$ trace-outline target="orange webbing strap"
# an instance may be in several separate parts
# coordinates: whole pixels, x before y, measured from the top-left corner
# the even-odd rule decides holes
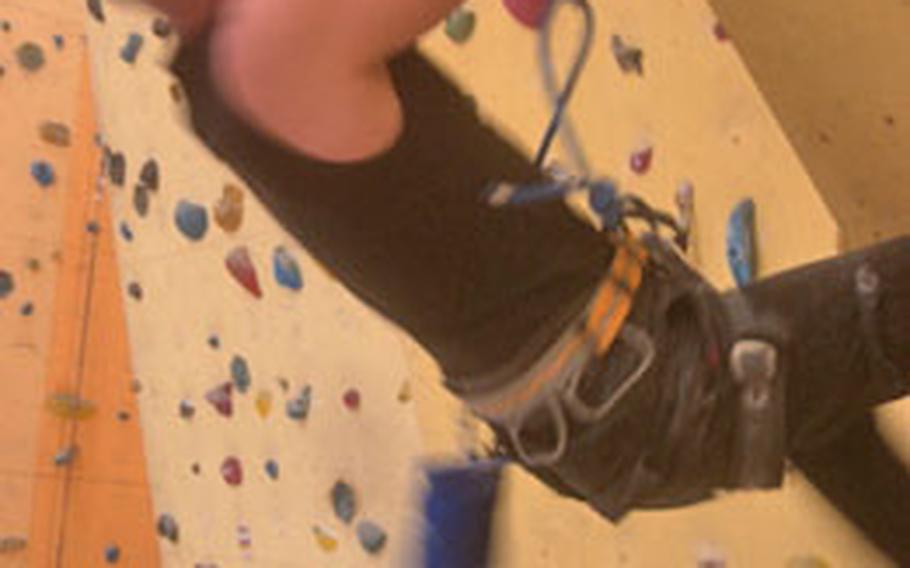
[[[502,395],[471,402],[472,408],[482,416],[493,418],[507,414],[535,399],[544,387],[564,375],[565,370],[592,340],[596,340],[595,351],[598,356],[605,353],[616,339],[631,310],[636,292],[641,284],[643,269],[647,254],[641,245],[627,238],[616,239],[616,252],[608,274],[595,294],[590,306],[587,320],[583,328],[565,342],[557,352],[551,355],[551,361],[533,376],[525,379],[523,385]]]

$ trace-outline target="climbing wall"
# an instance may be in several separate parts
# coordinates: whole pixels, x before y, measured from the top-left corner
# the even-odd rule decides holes
[[[458,406],[440,390],[432,361],[334,283],[269,217],[251,193],[189,133],[181,92],[164,68],[177,40],[135,3],[89,3],[96,8],[88,21],[95,91],[107,166],[102,190],[111,197],[122,289],[162,560],[166,566],[403,565],[420,530],[414,502],[415,460],[431,451],[456,452]],[[596,1],[600,37],[571,112],[596,169],[669,209],[680,186],[695,188],[694,261],[722,286],[732,285],[723,243],[732,206],[751,196],[757,206],[759,273],[767,274],[836,252],[838,229],[738,57],[734,45],[705,3]],[[637,514],[615,529],[580,505],[558,498],[516,469],[510,471],[497,529],[495,566],[795,566],[883,566],[887,564],[796,475],[790,476],[784,492],[736,496],[680,512]],[[475,94],[483,112],[531,152],[549,115],[537,78],[534,36],[509,19],[495,2],[471,3],[477,26],[467,43],[455,43],[440,30],[428,37],[424,47]],[[555,52],[565,60],[573,53],[576,23],[569,18]]]
[[[88,22],[105,165],[101,188],[111,199],[135,381],[143,427],[162,563],[169,566],[401,565],[413,539],[415,459],[422,449],[406,386],[411,374],[399,334],[353,299],[286,234],[226,166],[213,159],[187,128],[185,103],[164,65],[176,46],[177,38],[140,6],[90,2]]]
[[[694,262],[723,288],[734,284],[726,257],[727,223],[734,205],[751,196],[756,205],[758,272],[763,276],[837,251],[838,228],[739,57],[735,43],[705,2],[594,0],[598,21],[598,41],[569,112],[596,171],[616,178],[621,185],[672,211],[678,188],[688,184],[695,191]],[[884,566],[888,564],[796,474],[789,475],[783,492],[736,495],[680,512],[635,513],[617,529],[610,528],[586,508],[558,498],[520,471],[510,471],[507,504],[500,517],[496,566],[542,566]],[[549,114],[536,63],[536,37],[510,19],[496,2],[467,2],[467,7],[477,15],[472,39],[457,45],[440,29],[426,41],[427,48],[475,94],[481,109],[531,152],[543,133]],[[565,71],[577,48],[578,18],[568,8],[560,18],[554,50]]]

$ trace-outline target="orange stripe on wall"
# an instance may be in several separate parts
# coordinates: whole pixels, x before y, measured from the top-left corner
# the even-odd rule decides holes
[[[63,419],[45,411],[41,415],[29,552],[29,565],[37,567],[103,566],[105,552],[110,546],[119,548],[121,565],[148,567],[160,565],[137,403],[131,389],[131,371],[125,319],[114,245],[115,237],[107,195],[97,200],[96,184],[101,154],[94,142],[95,125],[89,68],[86,60],[79,95],[79,113],[73,129],[75,135],[70,164],[72,175],[67,198],[62,256],[53,316],[51,347],[48,352],[47,393],[72,393],[97,405],[95,416],[80,422]],[[72,444],[78,449],[75,460],[67,467],[54,466],[54,454]],[[85,230],[88,222],[94,220],[101,230],[95,235]]]

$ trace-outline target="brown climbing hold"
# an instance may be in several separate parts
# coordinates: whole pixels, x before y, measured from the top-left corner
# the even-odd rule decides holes
[[[47,400],[47,408],[55,415],[64,419],[84,420],[90,418],[95,414],[96,408],[95,404],[71,394],[62,393],[50,395]]]
[[[15,537],[12,536],[0,538],[0,554],[10,554],[22,551],[27,547],[27,539],[20,537]]]
[[[40,125],[39,132],[41,139],[49,144],[62,147],[66,147],[70,146],[71,140],[71,136],[69,128],[65,124],[49,121],[45,121]]]
[[[262,298],[262,292],[258,282],[258,278],[247,248],[243,246],[234,249],[227,257],[225,262],[228,270],[238,283],[251,293],[255,298]]]
[[[397,397],[398,401],[402,403],[406,403],[412,400],[411,386],[409,381],[404,381],[401,386]]]
[[[241,189],[232,184],[226,184],[223,189],[222,196],[216,203],[214,207],[214,214],[217,224],[226,232],[231,233],[236,231],[240,228],[243,218],[243,193]]]
[[[15,54],[18,62],[23,69],[29,72],[34,72],[39,70],[45,63],[45,59],[43,49],[37,44],[33,42],[25,42],[17,48]]]
[[[241,462],[235,457],[232,456],[225,459],[222,464],[220,469],[223,479],[228,485],[236,487],[241,485],[243,480],[243,471]]]

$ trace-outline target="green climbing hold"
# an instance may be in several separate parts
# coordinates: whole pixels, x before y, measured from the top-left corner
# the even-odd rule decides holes
[[[356,498],[353,488],[344,481],[340,480],[336,482],[331,491],[331,502],[336,515],[340,520],[347,524],[351,523],[356,513],[357,507]]]
[[[174,543],[178,542],[179,538],[179,528],[175,519],[170,514],[162,514],[159,518],[156,526],[158,534],[164,538]]]
[[[385,546],[387,539],[387,534],[381,527],[372,521],[365,520],[358,523],[356,530],[359,542],[366,551],[371,554],[378,554]]]
[[[231,361],[230,368],[233,383],[239,393],[246,393],[250,386],[252,381],[250,370],[246,359],[236,354]]]
[[[463,6],[459,6],[453,11],[449,15],[446,19],[445,26],[445,33],[452,41],[458,44],[464,44],[471,38],[476,27],[476,16],[473,11]]]
[[[39,45],[33,42],[25,42],[17,48],[15,54],[17,60],[21,67],[27,71],[32,72],[37,71],[45,65],[45,58],[43,50]]]
[[[0,299],[4,299],[12,293],[15,287],[14,280],[12,274],[4,270],[0,270]]]

